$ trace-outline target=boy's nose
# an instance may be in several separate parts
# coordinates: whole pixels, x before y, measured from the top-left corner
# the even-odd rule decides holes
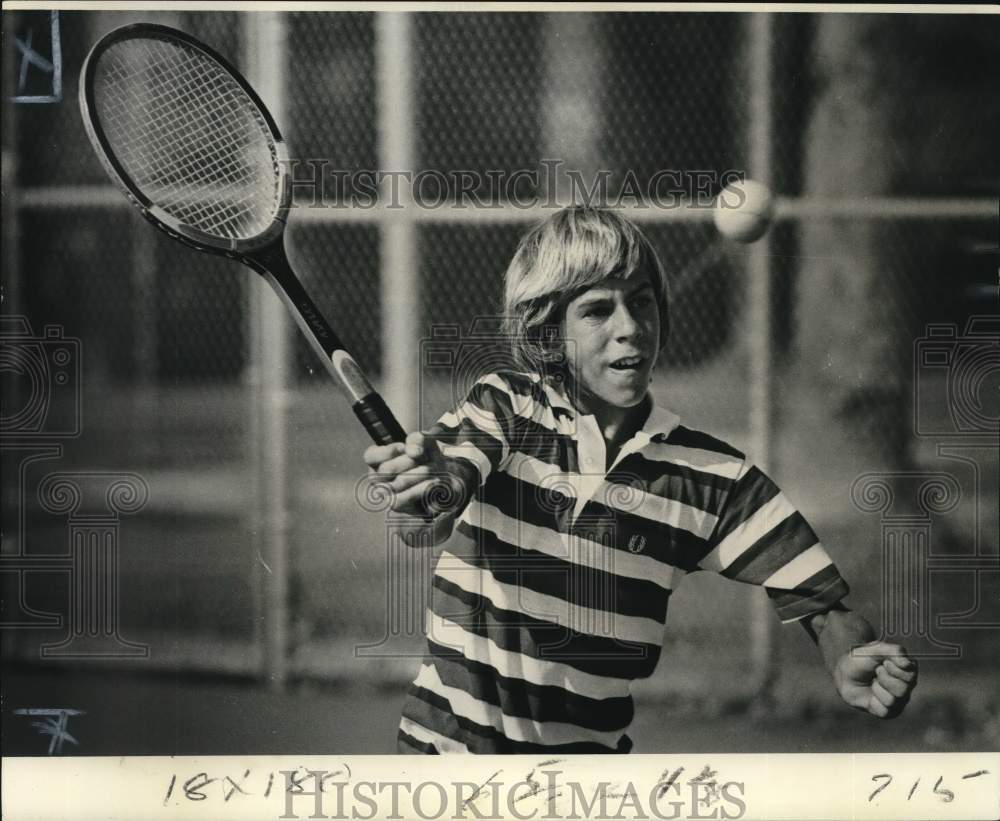
[[[640,328],[639,324],[635,319],[627,307],[621,306],[616,312],[616,323],[615,327],[616,335],[619,339],[629,338],[637,334]]]

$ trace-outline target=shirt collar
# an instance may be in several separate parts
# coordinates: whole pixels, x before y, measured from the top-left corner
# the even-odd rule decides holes
[[[677,414],[657,404],[653,401],[650,413],[643,427],[637,434],[645,437],[647,441],[659,435],[665,439],[679,424],[680,420]]]
[[[541,384],[549,401],[549,405],[553,408],[558,408],[566,411],[574,417],[577,415],[577,410],[573,407],[566,394],[563,380],[559,378],[546,379],[541,377],[536,376],[536,380]]]
[[[634,435],[641,440],[640,444],[644,445],[657,436],[665,438],[677,427],[680,421],[679,416],[673,412],[659,405],[649,395],[651,402],[651,410],[642,428]],[[574,418],[578,415],[578,411],[574,408],[567,395],[561,381],[547,380],[539,378],[547,395],[551,407],[565,410]]]

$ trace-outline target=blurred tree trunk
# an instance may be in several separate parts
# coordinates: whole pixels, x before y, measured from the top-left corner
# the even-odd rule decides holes
[[[915,221],[838,218],[803,222],[800,234],[800,262],[795,292],[795,336],[783,406],[789,410],[783,443],[790,462],[800,461],[805,452],[817,466],[819,498],[844,495],[852,478],[865,471],[907,469],[914,463],[913,382],[913,346],[928,321],[956,321],[969,310],[955,293],[962,261],[956,224],[938,219]],[[1000,158],[993,143],[1000,124],[1000,103],[995,92],[997,22],[977,15],[901,15],[829,14],[817,16],[810,61],[816,89],[804,142],[803,195],[815,197],[978,195],[994,190],[1000,175]]]
[[[921,383],[914,383],[914,344],[930,321],[960,322],[970,311],[970,303],[957,292],[969,275],[961,246],[970,234],[969,224],[942,219],[903,220],[838,218],[801,223],[799,268],[795,291],[795,333],[782,407],[788,409],[780,441],[787,464],[798,464],[793,491],[805,499],[806,518],[861,522],[850,504],[851,482],[863,472],[911,470],[930,455],[935,468],[960,477],[955,459],[938,458],[916,448],[913,406]],[[812,197],[992,195],[1000,178],[1000,159],[995,144],[1000,125],[1000,99],[996,94],[997,21],[976,15],[903,15],[828,14],[817,16],[811,65],[818,85],[804,142],[803,194]],[[838,561],[860,590],[868,590],[868,615],[881,602],[885,622],[890,599],[878,597],[878,580],[886,581],[887,536],[881,543],[842,543]],[[988,528],[963,516],[935,517],[932,552],[966,554]],[[970,592],[961,573],[934,583],[934,612],[969,612]],[[898,474],[893,482],[893,515],[922,513],[911,483]],[[857,539],[831,525],[824,540]],[[976,467],[984,476],[996,471],[988,459]],[[980,223],[970,235],[989,235],[990,225]],[[977,503],[988,509],[988,492]],[[910,648],[922,638],[913,633]],[[963,480],[963,493],[974,489]]]
[[[802,222],[800,263],[795,310],[796,333],[788,385],[793,390],[784,403],[796,441],[787,443],[796,451],[804,445],[823,469],[836,474],[839,494],[851,477],[867,470],[902,468],[907,464],[911,416],[908,412],[910,334],[903,333],[899,294],[892,274],[894,249],[886,241],[884,220],[833,218]],[[804,144],[803,195],[818,197],[882,196],[892,193],[906,161],[907,146],[895,132],[893,118],[904,95],[917,93],[896,65],[901,58],[886,46],[882,33],[899,22],[875,15],[829,14],[818,19],[813,51],[813,70],[819,85]]]

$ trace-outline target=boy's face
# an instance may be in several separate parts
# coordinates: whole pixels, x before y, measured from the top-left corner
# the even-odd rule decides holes
[[[608,278],[575,298],[567,305],[563,325],[564,336],[569,342],[566,353],[569,368],[580,394],[581,403],[594,412],[602,409],[629,408],[639,404],[645,396],[659,350],[660,318],[656,296],[648,276],[638,275],[628,279]]]

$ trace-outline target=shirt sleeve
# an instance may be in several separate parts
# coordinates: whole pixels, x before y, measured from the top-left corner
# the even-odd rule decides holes
[[[478,471],[480,486],[485,483],[490,474],[504,463],[509,456],[514,429],[514,398],[506,381],[497,374],[490,374],[477,381],[466,397],[455,409],[444,414],[438,421],[440,449],[445,456],[464,459],[474,464]]]
[[[716,571],[724,576],[741,582],[763,586],[775,607],[782,622],[790,622],[827,609],[848,594],[849,587],[811,527],[775,484],[757,468],[745,462],[726,500],[710,543],[710,551],[699,564],[702,568]]]

